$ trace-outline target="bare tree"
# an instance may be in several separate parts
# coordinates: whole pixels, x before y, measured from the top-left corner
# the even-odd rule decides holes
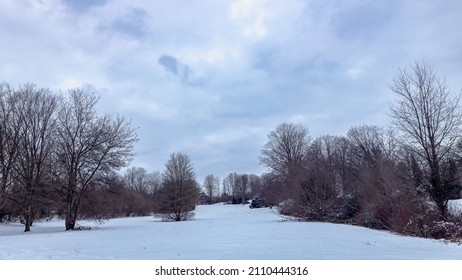
[[[213,201],[214,197],[216,197],[218,192],[220,183],[220,179],[217,177],[213,175],[207,175],[204,180],[204,184],[203,185],[206,191],[207,196],[210,198],[211,202]]]
[[[20,133],[20,138],[16,163],[14,167],[14,176],[17,183],[14,189],[14,195],[12,199],[21,207],[21,211],[20,215],[25,225],[25,232],[29,231],[33,221],[34,217],[38,210],[40,205],[47,199],[44,189],[50,179],[51,171],[51,154],[53,145],[55,126],[55,115],[57,108],[57,98],[47,89],[37,89],[33,84],[25,84],[17,90],[18,97],[21,102],[18,108]]]
[[[239,175],[235,172],[232,173],[228,174],[228,175],[223,181],[224,193],[226,193],[232,197],[234,200],[238,194],[238,179]]]
[[[283,195],[280,193],[283,191],[280,187],[281,184],[283,184],[280,177],[276,176],[272,173],[265,173],[260,176],[261,180],[261,192],[260,197],[261,197],[267,201],[270,205],[274,205],[280,202],[280,199]]]
[[[425,188],[437,207],[443,219],[447,217],[447,206],[449,194],[449,185],[444,183],[442,164],[451,154],[461,138],[462,116],[459,106],[460,95],[453,95],[448,88],[445,80],[438,78],[436,73],[426,62],[416,62],[410,70],[401,70],[394,78],[393,83],[390,87],[399,99],[391,106],[390,116],[398,130],[402,133],[404,141],[416,154],[424,169],[426,177]]]
[[[159,192],[158,203],[158,213],[162,214],[165,220],[178,221],[184,221],[192,218],[194,214],[193,211],[198,201],[200,190],[196,181],[194,169],[189,157],[185,154],[181,153],[173,153],[166,164],[165,169],[162,175],[163,181],[162,187]]]
[[[130,167],[130,168],[126,170],[124,177],[125,184],[128,189],[135,191],[141,194],[147,194],[148,190],[148,173],[145,168],[139,167]]]
[[[96,179],[99,174],[104,174],[128,165],[132,157],[133,144],[137,141],[136,134],[129,121],[122,117],[115,117],[107,115],[99,116],[96,111],[96,105],[99,99],[95,95],[86,93],[82,89],[69,90],[69,95],[64,99],[59,113],[56,143],[56,159],[60,167],[58,174],[61,184],[65,192],[65,199],[66,203],[65,212],[66,216],[65,225],[66,230],[74,229],[82,200],[85,199],[86,192],[97,183]]]
[[[239,174],[237,188],[238,186],[238,191],[242,205],[243,203],[244,205],[247,199],[247,198],[249,187],[248,182],[249,184],[249,178],[247,174],[243,174],[241,175],[240,176]]]
[[[311,143],[308,154],[308,162],[313,162],[318,165],[323,169],[322,172],[329,174],[330,180],[334,184],[339,196],[343,195],[346,189],[345,185],[348,185],[347,170],[347,151],[348,143],[344,138],[336,136],[324,135],[316,139]]]
[[[266,165],[274,175],[279,177],[283,184],[279,185],[281,189],[280,192],[279,202],[284,200],[291,199],[298,195],[304,167],[305,159],[310,142],[310,138],[308,128],[302,125],[297,125],[290,123],[282,123],[276,127],[276,129],[268,134],[268,141],[263,148],[259,163]]]
[[[301,178],[297,193],[293,199],[294,204],[282,210],[303,219],[312,220],[334,220],[338,215],[336,207],[343,192],[343,184],[338,165],[338,158],[336,146],[336,138],[329,136],[323,136],[314,140],[309,147],[305,158],[304,171],[300,178]]]
[[[160,189],[162,185],[162,179],[161,175],[159,171],[155,171],[147,174],[147,190],[150,195],[154,198]]]
[[[227,195],[227,196],[231,195],[232,191],[231,184],[229,180],[228,176],[224,178],[222,182],[222,193],[223,195]]]
[[[257,197],[261,198],[262,196],[262,185],[261,178],[258,176],[254,174],[249,174],[248,177],[249,177],[249,181],[250,193],[251,198],[257,198]]]
[[[400,171],[398,167],[399,158],[398,151],[399,146],[393,131],[390,129],[384,129],[377,126],[373,126],[361,125],[363,126],[352,127],[348,132],[348,137],[350,144],[350,172],[353,174],[356,186],[355,195],[360,198],[359,205],[364,213],[375,220],[368,226],[389,229],[391,226],[391,219],[397,210],[399,197],[405,193],[403,184],[400,177]]]
[[[10,190],[11,192],[11,173],[16,161],[21,138],[21,128],[22,124],[19,120],[19,107],[22,101],[19,99],[19,95],[15,91],[8,83],[1,83],[0,86],[0,177],[1,175],[0,184],[0,208],[1,210],[7,200],[7,195]]]
[[[351,145],[351,155],[357,158],[351,159],[358,162],[354,163],[358,165],[365,161],[373,162],[379,158],[383,158],[391,160],[395,160],[398,158],[397,153],[398,143],[394,131],[390,129],[384,129],[380,127],[372,125],[363,125],[350,128],[347,135]]]
[[[282,123],[276,127],[276,129],[268,134],[268,141],[262,150],[262,154],[260,158],[260,162],[268,167],[276,174],[285,178],[286,178],[296,171],[302,166],[304,158],[310,142],[309,130],[305,126],[288,123]]]

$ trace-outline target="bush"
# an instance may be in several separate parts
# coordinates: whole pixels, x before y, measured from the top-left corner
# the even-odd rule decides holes
[[[266,202],[267,201],[261,198],[255,198],[257,199],[253,199],[249,207],[252,208],[260,208],[269,207],[269,204]]]
[[[427,237],[428,233],[428,227],[433,221],[438,219],[437,213],[433,210],[424,202],[418,199],[408,199],[410,200],[401,199],[397,206],[397,209],[394,214],[392,218],[392,230],[400,234],[421,237]]]
[[[357,195],[352,194],[345,197],[343,208],[343,218],[349,220],[347,219],[352,219],[355,215],[359,213],[361,209],[360,200],[358,196],[359,195]]]
[[[431,238],[438,239],[456,240],[460,240],[462,236],[462,229],[461,227],[462,225],[459,221],[459,223],[447,221],[435,221],[429,229],[429,235]]]
[[[428,237],[429,225],[429,220],[427,216],[421,214],[417,214],[409,218],[409,219],[404,227],[398,231],[396,232],[406,235],[418,237]]]
[[[289,199],[279,203],[278,208],[279,206],[279,211],[282,215],[286,215],[291,216],[289,215],[294,215],[295,211],[295,204],[294,200],[290,199]]]
[[[189,221],[194,219],[195,213],[194,211],[184,211],[179,214],[177,213],[169,213],[159,214],[155,214],[155,217],[160,217],[162,221],[166,222],[175,221]]]
[[[375,217],[369,213],[367,212],[363,212],[358,215],[357,216],[355,220],[356,224],[357,224],[364,227],[375,229],[379,229],[379,223]]]
[[[389,197],[380,201],[377,201],[373,203],[367,203],[366,205],[356,208],[355,208],[358,212],[353,219],[354,223],[358,225],[370,228],[376,229],[387,230],[391,230],[392,226],[392,219],[395,212],[397,206],[393,202]],[[359,205],[361,203],[355,202]]]
[[[426,238],[440,239],[444,239],[456,242],[460,242],[462,239],[462,217],[459,215],[450,215],[445,221],[441,219],[441,217],[436,209],[430,205],[423,203],[417,203],[409,203],[407,206],[401,205],[402,206],[394,217],[392,230],[400,234]]]
[[[395,214],[397,206],[391,198],[386,198],[376,205],[373,209],[373,214],[379,225],[379,229],[383,229],[390,230],[392,227],[392,221],[393,217]]]

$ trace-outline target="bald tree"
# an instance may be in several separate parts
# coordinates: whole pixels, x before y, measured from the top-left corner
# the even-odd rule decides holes
[[[15,125],[19,128],[19,139],[17,152],[14,166],[12,171],[14,179],[16,183],[13,189],[12,199],[21,209],[20,217],[25,226],[25,232],[30,231],[35,216],[41,205],[44,205],[47,200],[46,191],[48,176],[51,172],[52,166],[51,159],[54,143],[54,139],[53,134],[55,130],[56,123],[57,99],[50,90],[36,87],[34,84],[26,84],[21,86],[16,90],[16,94],[20,101],[17,108],[18,121]]]
[[[268,140],[261,152],[260,163],[268,167],[273,175],[279,178],[283,183],[279,190],[279,197],[283,200],[294,196],[299,190],[300,183],[302,179],[303,168],[310,142],[310,138],[308,128],[302,125],[298,125],[291,123],[283,123],[275,127],[277,128],[268,134]]]
[[[219,188],[220,183],[220,179],[217,177],[213,175],[207,175],[204,180],[203,186],[205,190],[207,195],[210,198],[211,202],[216,195],[217,195]]]
[[[19,146],[21,142],[21,133],[22,123],[20,120],[20,105],[24,103],[17,91],[7,83],[0,83],[0,210],[2,209],[7,201],[8,195],[11,190],[11,181],[12,173],[14,169],[19,150]]]
[[[191,219],[194,215],[193,211],[198,201],[200,190],[197,183],[194,169],[189,156],[183,153],[173,153],[166,164],[165,169],[162,175],[162,186],[157,197],[157,212],[162,215],[163,219],[169,221],[182,221]]]
[[[57,129],[55,140],[55,152],[58,174],[58,180],[64,192],[65,202],[65,230],[74,230],[82,203],[88,193],[98,182],[98,177],[127,166],[131,160],[133,155],[132,150],[137,138],[136,134],[129,121],[122,117],[106,115],[98,115],[96,109],[98,97],[79,89],[69,90],[67,97],[62,100],[61,108],[58,114]]]
[[[302,125],[298,125],[291,123],[282,123],[276,127],[276,129],[268,134],[268,140],[261,152],[260,162],[271,169],[273,173],[283,177],[287,177],[300,168],[303,163],[304,158],[310,142],[310,138],[308,128]]]
[[[448,212],[447,205],[450,193],[450,185],[444,176],[444,164],[451,156],[457,143],[461,141],[462,123],[462,116],[459,106],[460,94],[453,94],[449,89],[445,80],[438,77],[436,72],[425,62],[416,62],[411,68],[402,70],[396,75],[390,88],[395,93],[397,100],[391,107],[390,116],[396,127],[402,134],[405,143],[415,154],[425,174],[424,186],[429,195],[436,205],[442,218],[446,218]]]

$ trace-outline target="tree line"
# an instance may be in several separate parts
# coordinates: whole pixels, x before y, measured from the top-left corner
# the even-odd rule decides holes
[[[57,93],[45,88],[41,88],[29,83],[15,88],[7,83],[0,83],[0,222],[19,221],[24,225],[26,231],[30,231],[34,221],[38,219],[59,217],[63,218],[66,230],[78,229],[77,219],[94,219],[103,220],[108,218],[157,214],[165,220],[181,221],[191,219],[194,215],[194,210],[202,191],[189,156],[183,153],[172,153],[165,165],[165,170],[161,173],[157,171],[149,172],[144,168],[131,166],[121,173],[121,168],[128,167],[133,157],[133,147],[137,140],[136,132],[129,120],[117,115],[98,114],[96,107],[99,100],[98,96],[80,89],[75,89]],[[239,195],[241,201],[248,199],[247,183],[251,177],[234,174],[225,181],[233,197]],[[230,199],[228,194],[217,199],[220,178],[210,175],[205,178],[204,186],[209,196],[203,203],[211,203]]]
[[[15,88],[6,83],[1,83],[0,89],[0,220],[18,218],[25,226],[25,231],[30,231],[35,218],[41,215],[50,215],[50,211],[59,212],[65,219],[65,230],[74,229],[79,215],[87,203],[92,200],[91,194],[101,188],[112,172],[128,165],[133,155],[132,150],[134,144],[137,140],[135,131],[124,117],[109,115],[99,115],[96,110],[97,96],[87,93],[80,89],[71,89],[66,94],[53,92],[45,88],[39,88],[32,84],[25,84]]]
[[[459,107],[460,94],[453,94],[445,81],[425,62],[417,62],[408,69],[401,69],[389,86],[396,98],[390,106],[388,116],[392,123],[388,128],[374,125],[360,125],[350,128],[345,136],[324,135],[312,140],[307,126],[283,122],[268,134],[268,140],[261,152],[260,163],[269,168],[269,172],[260,176],[255,175],[231,173],[222,181],[222,194],[218,192],[220,180],[211,174],[206,177],[203,185],[209,203],[224,201],[235,203],[244,203],[249,199],[264,199],[266,205],[277,205],[280,213],[303,220],[345,223],[386,230],[414,236],[462,240],[462,215],[449,210],[448,202],[452,199],[460,199],[462,195],[461,173],[462,169],[462,113]]]
[[[140,167],[130,167],[120,174],[119,169],[128,166],[133,156],[132,152],[137,136],[129,121],[123,117],[111,115],[99,115],[96,110],[98,97],[78,89],[71,89],[65,95],[27,84],[14,88],[4,82],[0,87],[0,221],[20,220],[28,232],[35,218],[59,216],[64,218],[66,231],[75,229],[77,220],[83,218],[104,219],[114,217],[155,214],[168,221],[180,221],[192,219],[197,204],[223,202],[244,204],[250,199],[265,200],[264,205],[275,205],[282,214],[309,221],[324,221],[353,224],[417,236],[460,240],[462,236],[462,216],[449,210],[448,200],[461,198],[462,144],[462,116],[459,106],[460,95],[451,93],[445,81],[425,62],[417,62],[409,69],[400,70],[389,87],[397,97],[390,107],[389,116],[392,126],[360,125],[351,127],[345,136],[324,135],[313,140],[306,125],[283,122],[268,134],[268,140],[261,151],[260,163],[268,168],[269,172],[261,175],[231,173],[222,180],[215,175],[206,175],[202,187],[197,181],[193,165],[188,155],[183,153],[172,153],[162,172],[150,172]]]
[[[448,209],[448,200],[461,198],[462,142],[462,116],[459,106],[460,96],[450,92],[444,79],[439,78],[434,70],[424,62],[417,62],[409,69],[400,70],[390,87],[397,97],[390,109],[389,115],[392,125],[387,128],[371,125],[362,125],[351,127],[346,136],[322,136],[311,140],[308,128],[300,124],[282,123],[268,134],[268,140],[262,150],[260,160],[271,171],[263,176],[264,186],[262,195],[273,204],[279,205],[282,213],[305,220],[326,221],[355,224],[373,228],[385,229],[409,235],[460,240],[462,236],[462,218]]]
[[[182,221],[191,218],[201,190],[196,180],[194,169],[188,155],[181,153],[173,153],[165,166],[164,172],[148,172],[142,167],[131,167],[121,174],[120,169],[128,166],[133,158],[133,147],[137,140],[137,135],[129,120],[118,115],[98,114],[96,107],[100,97],[80,89],[71,89],[64,93],[57,93],[28,83],[15,88],[7,83],[0,83],[0,222],[19,221],[25,226],[25,232],[30,231],[35,219],[59,217],[63,218],[66,230],[78,229],[77,220],[86,218],[102,220],[115,217],[157,214],[168,220]]]

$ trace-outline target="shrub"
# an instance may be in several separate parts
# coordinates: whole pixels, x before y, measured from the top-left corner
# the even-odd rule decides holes
[[[175,221],[189,221],[194,219],[195,213],[194,211],[184,211],[180,213],[169,213],[159,214],[155,214],[155,217],[160,217],[162,221],[166,222]]]
[[[344,199],[343,212],[343,218],[348,220],[354,218],[355,215],[359,213],[361,209],[360,200],[358,196],[359,195],[351,194]]]

